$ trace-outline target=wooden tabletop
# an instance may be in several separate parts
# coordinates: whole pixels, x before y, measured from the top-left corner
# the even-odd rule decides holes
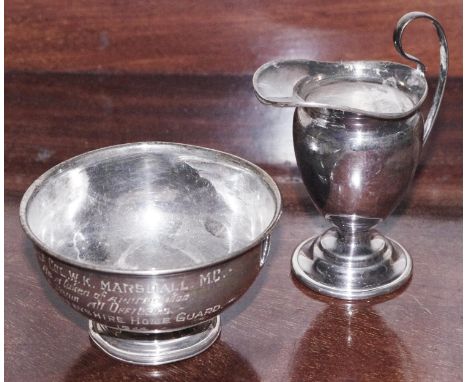
[[[462,363],[462,79],[449,78],[441,110],[410,192],[395,213],[378,228],[405,246],[414,259],[414,275],[406,288],[386,298],[351,304],[314,294],[295,280],[290,271],[290,258],[295,247],[305,238],[321,233],[328,225],[315,211],[298,174],[292,143],[292,110],[271,108],[260,104],[254,96],[250,76],[236,75],[229,76],[19,73],[6,74],[5,187],[5,354],[6,380],[10,382],[39,381],[220,381],[461,381]],[[18,217],[19,200],[29,184],[44,171],[67,158],[92,149],[120,143],[155,140],[181,142],[223,150],[243,157],[259,165],[271,174],[280,187],[284,201],[284,212],[273,235],[271,256],[253,285],[239,301],[222,313],[222,332],[218,341],[207,351],[191,359],[159,367],[132,366],[111,359],[90,343],[87,334],[87,321],[63,302],[47,284],[36,261],[34,248],[21,229]]]
[[[140,0],[124,1],[94,0],[90,2],[76,2],[65,7],[62,0],[5,0],[5,66],[7,70],[75,72],[109,72],[201,74],[223,73],[236,74],[250,74],[263,63],[278,57],[299,58],[311,57],[315,60],[395,60],[399,57],[392,44],[392,33],[398,18],[410,11],[424,11],[439,19],[445,29],[450,49],[450,74],[462,76],[462,0],[394,0],[390,2],[383,0],[290,0],[286,2],[262,0],[237,0],[157,1]],[[416,57],[421,58],[428,68],[439,68],[437,38],[431,23],[426,20],[418,20],[408,26],[403,40],[405,48]]]

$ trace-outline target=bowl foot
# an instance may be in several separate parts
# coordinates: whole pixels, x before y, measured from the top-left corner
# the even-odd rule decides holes
[[[218,337],[220,333],[220,318],[217,316],[209,321],[200,324],[196,326],[177,331],[154,333],[141,333],[134,331],[124,331],[108,327],[90,320],[89,323],[89,333],[90,337],[95,344],[108,355],[119,360],[130,363],[144,365],[159,365],[178,361],[192,357],[202,352],[212,345]]]
[[[409,280],[412,270],[412,260],[406,250],[397,242],[384,236],[373,230],[366,234],[366,239],[351,244],[340,238],[339,231],[335,228],[331,228],[321,236],[307,239],[296,248],[292,258],[292,270],[295,276],[308,287],[322,294],[342,299],[351,300],[365,299],[382,295],[392,292]]]

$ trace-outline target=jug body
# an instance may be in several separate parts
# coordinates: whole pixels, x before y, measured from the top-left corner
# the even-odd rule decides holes
[[[293,129],[294,146],[297,162],[305,185],[316,207],[323,216],[342,231],[360,231],[367,230],[385,218],[395,209],[407,190],[414,175],[422,149],[424,125],[421,114],[417,112],[402,119],[380,119],[357,114],[328,109],[296,108],[294,116]]]

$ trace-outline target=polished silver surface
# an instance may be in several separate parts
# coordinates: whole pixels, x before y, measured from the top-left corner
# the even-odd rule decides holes
[[[363,114],[377,118],[392,119],[398,119],[412,114],[417,111],[426,98],[427,92],[427,83],[423,72],[399,63],[371,61],[323,62],[304,60],[277,60],[265,64],[256,71],[253,78],[254,89],[258,99],[263,103],[274,106],[289,107],[315,108]],[[351,83],[358,84],[362,86],[373,87],[377,84],[381,85],[375,90],[369,89],[370,95],[374,97],[379,94],[379,90],[384,89],[391,91],[399,90],[410,100],[402,110],[378,109],[382,100],[377,99],[375,103],[370,105],[354,105],[347,102],[337,102],[336,96],[319,99],[314,99],[313,95],[324,88],[341,84],[345,86]],[[370,97],[365,94],[360,97],[360,101]]]
[[[394,44],[398,52],[404,57],[412,61],[417,63],[418,70],[424,73],[425,71],[425,66],[419,59],[404,51],[402,44],[402,35],[404,30],[409,23],[416,19],[427,19],[431,21],[437,32],[440,44],[440,54],[439,77],[432,104],[425,122],[423,141],[425,143],[432,129],[434,122],[439,110],[445,88],[448,72],[448,61],[449,53],[447,40],[442,26],[439,21],[429,14],[421,12],[410,12],[402,17],[398,22],[394,32]]]
[[[317,292],[334,297],[350,300],[364,299],[392,292],[404,284],[412,274],[412,260],[406,250],[398,243],[393,240],[383,236],[374,230],[365,233],[370,237],[360,241],[355,238],[348,241],[343,239],[336,228],[332,228],[317,238],[307,239],[296,248],[292,258],[292,268],[295,275],[306,285]]]
[[[20,218],[25,231],[38,248],[38,259],[45,276],[54,289],[76,310],[91,320],[90,336],[99,347],[116,358],[134,363],[160,364],[190,357],[207,348],[219,334],[219,315],[222,310],[237,300],[249,287],[265,262],[269,252],[271,232],[281,213],[281,197],[276,184],[262,169],[240,158],[214,150],[181,144],[154,142],[114,146],[86,153],[57,165],[33,183],[23,197],[20,209]]]
[[[219,336],[220,332],[220,318],[217,316],[209,321],[187,329],[168,333],[144,333],[142,334],[125,332],[113,329],[97,323],[93,321],[89,321],[89,329],[90,337],[97,346],[107,354],[122,361],[130,363],[148,365],[159,365],[182,360],[192,357],[202,352],[211,346]]]
[[[54,168],[38,180],[26,194],[25,224],[29,232],[44,249],[62,259],[80,265],[112,272],[169,273],[207,265],[221,261],[250,246],[259,240],[277,212],[275,194],[269,188],[272,184],[266,176],[252,166],[247,166],[241,161],[218,152],[179,145],[142,143],[99,150],[72,159]]]
[[[292,268],[295,275],[307,285],[321,293],[344,299],[366,298],[391,292],[410,278],[412,265],[409,255],[400,244],[379,234],[372,228],[388,216],[396,207],[409,187],[419,161],[422,148],[431,130],[440,105],[447,76],[448,60],[447,42],[441,24],[431,16],[420,12],[412,12],[402,17],[397,24],[394,35],[394,44],[401,55],[417,63],[416,69],[397,63],[364,61],[330,63],[301,60],[289,60],[269,62],[258,69],[253,79],[256,94],[261,102],[272,105],[296,107],[293,124],[294,146],[298,165],[305,185],[317,209],[335,227],[315,238],[308,239],[297,248],[292,258]],[[419,18],[430,19],[437,30],[440,42],[440,76],[431,109],[425,124],[419,110],[427,94],[427,84],[424,74],[424,64],[403,50],[401,40],[404,28],[413,20]]]

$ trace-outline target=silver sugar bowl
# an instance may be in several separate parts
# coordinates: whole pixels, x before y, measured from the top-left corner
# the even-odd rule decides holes
[[[220,313],[244,294],[255,279],[265,262],[270,248],[270,235],[281,214],[281,196],[275,183],[263,170],[251,163],[229,154],[195,146],[158,142],[147,142],[108,147],[83,154],[59,164],[45,173],[32,184],[23,197],[20,208],[21,223],[26,233],[36,246],[39,263],[48,282],[71,307],[89,319],[89,335],[96,345],[113,357],[130,363],[158,365],[191,357],[205,350],[218,338],[220,331]]]

